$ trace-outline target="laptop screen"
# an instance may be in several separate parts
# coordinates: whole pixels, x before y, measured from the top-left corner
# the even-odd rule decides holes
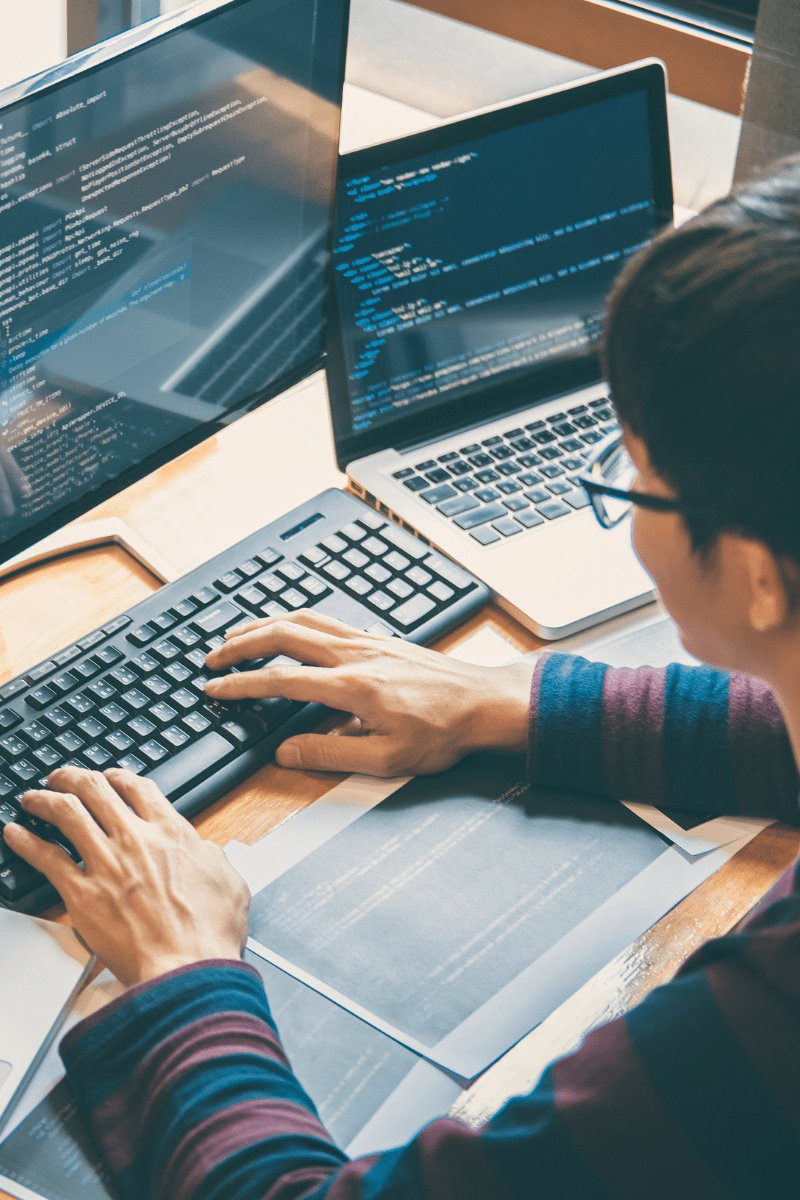
[[[348,0],[238,0],[229,4],[204,3],[118,38],[0,96],[0,559],[7,557],[322,364],[326,264],[329,257]]]
[[[485,116],[459,122],[428,133],[345,157],[339,174],[334,262],[341,375],[347,404],[339,410],[339,432],[344,438],[392,440],[402,428],[413,438],[435,423],[436,412],[544,375],[546,369],[586,356],[601,338],[607,291],[626,259],[650,240],[672,202],[654,168],[652,101],[644,78],[629,90],[613,95],[592,95],[592,83],[496,112],[495,128],[485,129]]]

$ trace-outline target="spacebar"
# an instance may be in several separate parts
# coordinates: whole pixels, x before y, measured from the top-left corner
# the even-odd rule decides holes
[[[236,748],[218,733],[212,731],[205,734],[169,760],[157,766],[146,776],[157,784],[169,799],[175,798],[190,785],[198,782],[237,754]]]

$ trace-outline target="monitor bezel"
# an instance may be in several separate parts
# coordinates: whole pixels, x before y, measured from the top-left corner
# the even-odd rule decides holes
[[[636,91],[646,92],[655,200],[656,229],[673,223],[674,203],[666,99],[666,67],[659,59],[649,59],[450,120],[433,128],[339,156],[339,179],[375,170],[390,170],[398,162],[446,150],[450,146],[525,125]],[[566,392],[599,382],[602,376],[597,352],[526,372],[510,381],[500,382],[417,414],[413,412],[361,433],[352,433],[347,374],[342,344],[334,267],[331,263],[326,345],[326,370],[330,414],[337,464],[344,472],[348,464],[389,447],[402,448],[437,439],[453,429],[492,420]]]
[[[85,514],[202,442],[216,435],[230,424],[283,393],[325,366],[324,332],[323,345],[319,352],[264,388],[257,390],[214,420],[203,423],[109,480],[46,516],[40,521],[0,543],[0,566],[54,532]],[[207,0],[188,9],[163,15],[71,56],[56,66],[0,91],[0,113],[13,106],[43,97],[80,78],[87,78],[113,61],[118,61],[175,32],[204,22],[227,10],[243,7],[259,0]],[[342,0],[343,25],[338,73],[338,112],[340,118],[351,0]],[[330,260],[333,240],[336,172],[334,168],[330,179],[327,251]]]

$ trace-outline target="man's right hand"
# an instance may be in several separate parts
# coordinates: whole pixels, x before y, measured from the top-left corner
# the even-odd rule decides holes
[[[307,610],[254,622],[229,632],[225,645],[207,655],[208,667],[219,672],[243,662],[286,655],[298,663],[239,672],[207,682],[206,691],[210,698],[225,700],[274,697],[317,702],[352,715],[352,720],[337,735],[312,733],[290,737],[277,749],[276,760],[282,766],[318,770],[356,772],[386,777],[432,773],[446,769],[474,750],[491,749],[525,752],[528,742],[528,711],[533,664],[527,661],[496,668],[477,667],[399,639],[388,639],[362,632],[334,619]]]

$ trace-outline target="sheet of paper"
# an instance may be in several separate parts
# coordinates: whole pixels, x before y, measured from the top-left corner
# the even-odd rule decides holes
[[[667,852],[663,838],[620,805],[588,798],[528,792],[520,776],[520,761],[489,756],[473,758],[442,776],[418,778],[330,835],[331,813],[323,814],[323,841],[313,830],[315,804],[303,813],[310,853],[301,857],[299,827],[289,856],[270,854],[266,874],[274,878],[253,897],[250,934],[274,962],[461,1078],[470,1078],[507,1047],[477,1038],[484,1050],[467,1052],[453,1034],[508,984]],[[662,880],[655,920],[677,901]],[[286,839],[293,821],[251,849],[251,858],[283,830]],[[678,855],[678,892],[686,894],[683,857]]]
[[[754,836],[770,825],[775,823],[773,819],[735,816],[709,817],[656,808],[652,806],[630,801],[623,801],[625,806],[691,856],[701,855],[747,836]]]
[[[262,974],[273,1018],[293,1069],[317,1108],[318,1114],[337,1144],[348,1153],[370,1153],[409,1141],[424,1124],[446,1113],[461,1092],[460,1084],[427,1063],[421,1063],[418,1056],[249,951],[244,957]]]

